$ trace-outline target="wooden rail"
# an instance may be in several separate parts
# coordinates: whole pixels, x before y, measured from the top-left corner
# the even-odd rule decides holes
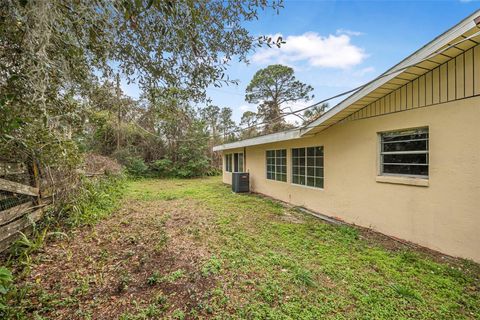
[[[29,202],[21,204],[11,208],[1,211],[0,212],[0,226],[2,226],[14,220],[28,212],[32,209],[33,209],[34,204],[30,201]]]
[[[0,227],[0,252],[1,252],[8,248],[14,241],[18,239],[20,235],[19,231],[22,231],[29,227],[36,222],[41,219],[45,211],[45,208],[39,208],[30,213],[24,214],[21,218],[17,219],[10,223]]]
[[[44,195],[40,190],[40,181],[41,181],[39,169],[36,163],[33,161],[30,163],[18,163],[13,167],[19,169],[14,172],[19,175],[23,175],[25,181],[29,181],[31,185],[29,185],[5,179],[5,177],[10,176],[12,172],[11,165],[0,165],[3,169],[3,178],[0,178],[0,191],[2,191],[2,199],[6,205],[0,213],[0,252],[4,251],[16,240],[20,237],[22,231],[26,230],[39,220],[40,220],[48,208],[49,198]]]
[[[11,181],[3,179],[0,178],[0,190],[9,191],[9,192],[23,194],[33,196],[38,196],[39,194],[39,189],[34,187]]]

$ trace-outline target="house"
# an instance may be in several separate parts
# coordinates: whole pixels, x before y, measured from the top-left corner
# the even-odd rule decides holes
[[[250,190],[333,217],[451,255],[480,261],[480,10],[473,14],[414,53],[304,127],[217,146],[213,150],[223,152],[223,182],[231,183],[231,172],[240,171],[250,172]]]

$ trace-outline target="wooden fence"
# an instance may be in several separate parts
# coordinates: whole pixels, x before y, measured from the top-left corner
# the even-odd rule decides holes
[[[16,163],[0,162],[0,252],[4,251],[13,242],[20,236],[20,232],[28,228],[41,219],[44,214],[52,202],[50,193],[44,182],[38,166],[35,162],[27,163]]]

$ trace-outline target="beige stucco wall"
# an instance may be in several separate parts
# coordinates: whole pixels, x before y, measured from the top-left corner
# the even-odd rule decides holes
[[[335,217],[431,248],[450,255],[473,259],[480,263],[480,96],[466,99],[364,119],[340,123],[312,137],[246,148],[246,171],[250,172],[252,191],[262,193],[296,205],[300,205],[329,216]],[[378,170],[378,132],[428,126],[430,139],[430,161],[428,187],[376,182]],[[324,145],[324,166],[325,186],[323,190],[291,184],[291,147],[317,146]],[[265,150],[287,148],[287,183],[265,179]],[[231,183],[231,174],[223,173],[224,183]],[[223,153],[240,152],[244,149],[234,149]]]

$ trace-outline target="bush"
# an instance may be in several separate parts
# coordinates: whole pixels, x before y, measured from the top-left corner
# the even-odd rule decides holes
[[[176,171],[176,175],[181,178],[188,178],[197,177],[205,175],[206,172],[209,167],[209,163],[207,159],[203,158],[199,158],[201,159],[192,159],[190,160],[185,164],[181,166],[177,166]]]
[[[153,176],[160,177],[166,177],[189,178],[204,176],[213,176],[221,174],[221,170],[210,165],[209,159],[202,157],[198,159],[192,159],[188,160],[185,164],[175,164],[169,159],[163,159],[155,161],[150,165],[150,170]]]
[[[111,176],[95,180],[83,180],[82,185],[78,193],[74,194],[63,206],[61,211],[66,218],[66,222],[70,226],[92,225],[115,210],[118,204],[118,200],[122,196],[124,188],[124,178],[120,176]]]
[[[125,166],[128,174],[132,175],[134,177],[141,177],[146,176],[149,170],[148,166],[147,166],[142,158],[136,157],[130,157],[126,159],[126,161]]]
[[[152,172],[155,176],[162,177],[170,177],[174,175],[175,169],[172,161],[168,159],[163,159],[155,161],[150,165],[150,168]]]

